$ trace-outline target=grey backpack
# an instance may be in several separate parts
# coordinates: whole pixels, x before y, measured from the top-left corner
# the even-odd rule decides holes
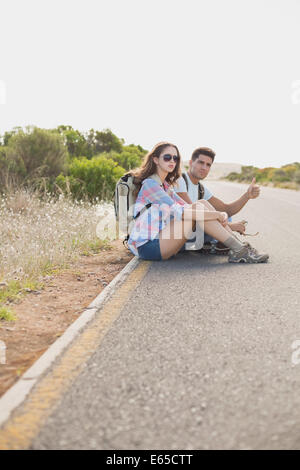
[[[114,195],[114,206],[117,225],[117,235],[119,239],[120,232],[126,233],[123,241],[123,245],[128,241],[134,221],[146,210],[153,204],[150,203],[146,204],[134,217],[134,205],[138,195],[135,193],[136,187],[134,180],[134,176],[130,173],[126,173],[120,178],[116,184]],[[149,177],[163,185],[158,175],[154,174]]]
[[[117,236],[119,237],[121,232],[125,233],[125,237],[123,241],[123,244],[128,241],[131,229],[134,222],[140,214],[150,207],[151,203],[147,204],[134,218],[134,206],[137,196],[134,192],[136,190],[136,186],[134,182],[134,177],[131,173],[127,173],[121,177],[116,184],[114,195],[114,204],[115,214],[117,225]]]

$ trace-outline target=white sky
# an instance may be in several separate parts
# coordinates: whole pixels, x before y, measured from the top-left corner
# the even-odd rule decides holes
[[[158,141],[167,140],[177,144],[185,161],[196,146],[210,146],[217,152],[216,161],[269,166],[276,166],[300,160],[300,0],[53,0],[0,0],[0,135],[15,126],[36,125],[47,129],[62,124],[68,124],[81,131],[109,128],[128,143],[140,144],[150,150]]]

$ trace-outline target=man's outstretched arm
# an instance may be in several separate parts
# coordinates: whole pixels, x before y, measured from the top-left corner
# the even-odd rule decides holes
[[[209,201],[217,211],[227,212],[228,216],[232,216],[239,212],[245,205],[250,199],[254,199],[258,197],[260,193],[260,187],[254,183],[256,183],[256,179],[254,177],[247,191],[237,200],[231,203],[226,204],[222,201],[214,196],[209,199]]]

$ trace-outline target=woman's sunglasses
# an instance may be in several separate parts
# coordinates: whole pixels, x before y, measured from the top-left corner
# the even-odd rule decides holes
[[[163,158],[165,162],[169,162],[173,159],[176,164],[179,159],[179,156],[175,155],[175,156],[168,154],[164,155],[163,154]]]

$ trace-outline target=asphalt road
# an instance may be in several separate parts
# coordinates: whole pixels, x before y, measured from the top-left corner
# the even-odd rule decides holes
[[[300,357],[292,347],[293,342],[300,339],[300,216],[300,193],[286,190],[263,188],[260,198],[250,202],[234,219],[247,218],[249,232],[260,232],[260,236],[248,239],[257,249],[269,252],[269,263],[258,265],[235,265],[227,263],[227,258],[185,253],[165,262],[153,262],[148,272],[102,341],[100,346],[59,404],[35,440],[31,448],[38,449],[300,449]],[[209,187],[216,196],[228,201],[237,199],[246,186],[231,183],[209,182]]]

